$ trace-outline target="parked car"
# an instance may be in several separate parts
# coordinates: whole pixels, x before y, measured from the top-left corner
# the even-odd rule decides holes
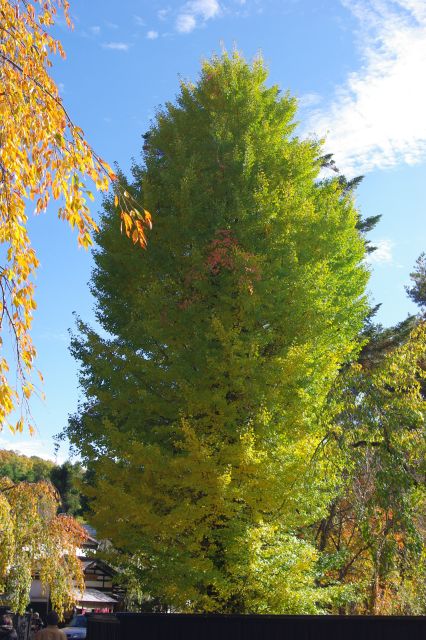
[[[87,632],[87,615],[81,614],[79,615],[75,615],[71,620],[68,626],[64,627],[62,630],[66,635],[68,640],[85,640]]]

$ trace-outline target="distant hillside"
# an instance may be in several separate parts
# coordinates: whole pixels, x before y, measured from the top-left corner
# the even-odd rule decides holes
[[[8,477],[14,482],[24,481],[33,482],[50,479],[52,470],[56,466],[53,462],[34,456],[28,457],[13,451],[0,449],[0,477]]]
[[[62,506],[60,510],[75,516],[82,515],[82,500],[79,488],[79,483],[84,479],[84,471],[80,463],[72,463],[68,462],[58,465],[50,461],[34,456],[28,457],[13,451],[5,450],[0,449],[0,477],[6,477],[15,482],[36,482],[42,480],[47,480],[51,481],[58,491],[62,500]]]

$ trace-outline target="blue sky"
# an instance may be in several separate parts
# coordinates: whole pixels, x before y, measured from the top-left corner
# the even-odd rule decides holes
[[[61,21],[55,29],[67,52],[67,60],[55,60],[53,72],[68,110],[100,155],[128,171],[132,157],[139,159],[142,137],[160,104],[173,99],[178,90],[179,77],[196,79],[202,59],[222,50],[237,47],[248,59],[261,52],[270,70],[270,81],[299,97],[299,134],[326,136],[326,150],[335,154],[336,163],[348,175],[366,174],[356,200],[364,216],[380,213],[384,216],[371,237],[378,249],[371,261],[372,274],[369,286],[371,301],[383,303],[378,318],[385,326],[395,323],[416,310],[403,291],[416,258],[426,247],[425,207],[426,173],[426,85],[423,78],[426,65],[426,0],[163,0],[70,0],[75,29],[70,32]],[[31,237],[42,264],[37,277],[37,310],[33,335],[39,354],[38,365],[44,374],[46,401],[34,400],[31,408],[38,428],[37,436],[0,434],[0,446],[45,456],[53,456],[53,435],[60,431],[78,402],[77,365],[68,353],[69,329],[74,326],[73,311],[86,320],[93,320],[93,302],[87,285],[92,267],[91,253],[78,249],[72,232],[56,219],[53,205],[46,214],[31,220]],[[61,446],[59,460],[67,455],[67,446]],[[93,205],[94,214],[101,208],[100,197]]]

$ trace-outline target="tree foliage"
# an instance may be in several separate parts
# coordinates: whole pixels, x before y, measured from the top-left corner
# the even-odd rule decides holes
[[[81,322],[72,349],[81,366],[81,383],[87,400],[69,424],[68,435],[95,479],[91,489],[93,520],[99,532],[128,554],[141,588],[158,601],[190,611],[316,612],[330,595],[329,589],[316,589],[316,550],[299,532],[324,513],[329,488],[309,462],[323,434],[320,414],[340,367],[358,348],[358,336],[367,308],[364,291],[368,275],[362,262],[366,250],[352,196],[337,179],[319,181],[321,145],[311,140],[300,141],[294,134],[295,100],[265,84],[267,74],[260,59],[249,65],[236,54],[205,61],[198,84],[182,83],[176,103],[167,104],[144,139],[145,165],[133,167],[134,181],[124,187],[137,200],[143,198],[157,219],[152,242],[142,257],[113,232],[114,200],[107,202],[100,229],[92,287],[98,306],[98,319],[110,336],[106,339]]]
[[[73,516],[81,516],[83,509],[82,502],[83,502],[79,487],[85,475],[81,463],[66,461],[59,465],[35,456],[28,457],[12,451],[0,450],[0,478],[9,478],[13,483],[22,482],[33,483],[43,480],[50,481],[57,491],[60,499],[57,512],[66,513]]]
[[[407,292],[409,296],[420,308],[424,314],[426,311],[426,254],[422,253],[416,261],[415,270],[410,275],[412,282],[411,287],[407,287]]]
[[[65,513],[75,516],[81,515],[82,509],[82,503],[80,489],[80,484],[83,480],[84,472],[80,463],[73,463],[66,461],[60,465],[56,465],[51,469],[50,479],[53,484],[59,493],[61,500],[60,510]]]
[[[317,548],[323,554],[321,560],[322,573],[321,584],[348,584],[354,587],[345,605],[338,612],[381,614],[418,614],[426,612],[426,594],[423,587],[426,569],[426,531],[424,517],[426,502],[425,481],[426,459],[424,382],[425,378],[426,330],[424,322],[413,326],[413,318],[399,324],[396,328],[377,331],[372,336],[373,347],[364,349],[359,362],[343,371],[333,392],[330,408],[334,418],[323,442],[325,459],[332,465],[331,475],[335,478],[336,490],[326,517],[322,519],[316,531]],[[406,330],[411,324],[411,333]]]
[[[324,460],[333,461],[331,476],[335,478],[335,492],[330,502],[327,515],[314,528],[317,547],[321,554],[321,585],[340,584],[349,586],[346,599],[331,610],[341,613],[395,614],[424,614],[426,610],[426,592],[424,587],[426,574],[425,476],[425,401],[426,397],[425,368],[426,330],[422,315],[408,317],[394,326],[385,328],[373,321],[379,305],[369,312],[361,336],[364,345],[355,363],[342,369],[331,394],[328,409],[330,428],[322,441]],[[411,276],[413,284],[406,292],[422,308],[422,253]]]
[[[54,466],[53,462],[34,456],[28,457],[17,453],[13,451],[4,450],[0,450],[0,477],[8,478],[15,483],[23,481],[31,483],[37,482],[41,480],[49,480]]]
[[[98,189],[106,190],[115,176],[108,165],[98,156],[85,139],[82,130],[74,125],[62,102],[58,89],[49,72],[52,54],[65,55],[60,42],[49,33],[59,9],[63,11],[67,24],[71,26],[68,0],[0,0],[0,243],[2,250],[2,263],[0,267],[0,419],[0,428],[7,424],[12,431],[22,431],[28,410],[28,400],[36,389],[31,376],[36,352],[30,336],[33,312],[36,307],[33,277],[38,266],[38,260],[29,238],[27,226],[29,201],[33,201],[36,214],[45,211],[51,199],[59,200],[58,216],[78,230],[78,243],[85,248],[91,244],[91,232],[98,228],[90,212],[87,200],[94,197],[86,185],[86,179],[90,178]],[[145,243],[144,225],[151,224],[149,215],[141,215],[123,193],[118,191],[116,197],[122,204],[121,216],[126,226],[126,231],[134,242]],[[18,376],[17,384],[12,383],[9,373],[11,356],[6,354],[3,336],[8,329],[12,341]],[[21,417],[13,424],[8,418],[19,404],[21,408]]]
[[[70,516],[62,514],[57,516],[59,497],[56,491],[50,483],[43,481],[36,483],[13,483],[8,479],[0,477],[0,593],[4,593],[6,602],[16,613],[23,613],[29,601],[30,587],[34,575],[38,573],[41,581],[49,593],[53,608],[61,615],[75,604],[75,590],[83,591],[84,587],[82,566],[76,552],[86,537],[84,529]]]

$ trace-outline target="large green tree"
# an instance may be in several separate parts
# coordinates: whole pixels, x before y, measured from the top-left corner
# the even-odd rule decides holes
[[[266,85],[267,73],[260,59],[249,65],[237,54],[205,61],[198,84],[182,83],[176,102],[165,105],[144,140],[144,163],[133,167],[133,182],[125,186],[127,194],[143,201],[157,215],[151,243],[143,255],[115,233],[115,201],[107,199],[99,235],[92,283],[102,335],[81,322],[71,349],[81,365],[81,383],[86,399],[68,426],[68,435],[95,479],[91,487],[93,520],[100,533],[129,556],[142,591],[180,610],[200,611],[301,613],[318,611],[329,592],[316,588],[316,551],[300,534],[303,527],[323,516],[329,498],[326,477],[310,461],[324,434],[321,412],[340,367],[358,347],[358,337],[367,309],[364,293],[368,275],[363,264],[365,246],[350,189],[337,178],[320,180],[321,144],[314,140],[300,140],[294,133],[295,100]]]

